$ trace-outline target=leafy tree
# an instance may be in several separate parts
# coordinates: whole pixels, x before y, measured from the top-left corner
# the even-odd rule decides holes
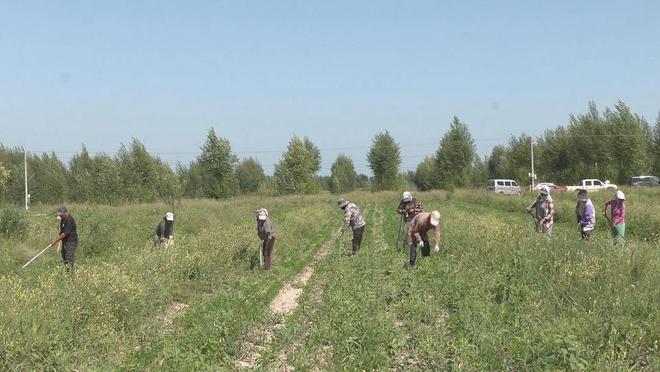
[[[512,136],[509,141],[507,149],[507,154],[505,164],[505,173],[510,177],[516,180],[522,185],[528,185],[530,180],[528,174],[531,169],[531,137],[523,133],[519,137]]]
[[[649,173],[652,167],[651,158],[647,155],[650,154],[650,146],[651,130],[649,124],[642,118],[636,114],[633,114],[630,110],[623,102],[619,101],[613,110],[606,110],[605,116],[610,125],[611,130],[614,135],[611,140],[612,155],[615,160],[615,166],[618,166],[618,178],[619,182],[624,182],[630,177]]]
[[[2,162],[0,162],[0,200],[2,200],[7,187],[7,183],[9,179],[10,173],[4,166]]]
[[[306,194],[318,192],[320,186],[315,174],[320,170],[321,164],[321,157],[320,152],[316,145],[307,138],[301,139],[295,136],[290,141],[287,150],[282,156],[280,162],[276,165],[274,175],[277,182],[278,190],[280,194]]]
[[[116,160],[105,154],[99,154],[93,157],[93,162],[91,176],[93,180],[93,185],[91,189],[91,195],[88,201],[106,204],[114,204],[124,200],[125,191],[123,185],[120,167]]]
[[[449,130],[442,139],[436,154],[436,160],[438,172],[438,185],[445,188],[464,187],[469,185],[474,163],[477,158],[476,151],[476,146],[468,128],[458,117],[454,116]]]
[[[225,198],[234,195],[239,187],[235,175],[235,169],[239,159],[232,153],[229,141],[227,139],[217,137],[215,131],[212,127],[208,133],[206,142],[202,148],[202,152],[198,159],[199,164],[202,177],[203,189],[205,196],[216,198]]]
[[[368,176],[364,174],[361,173],[356,176],[356,188],[362,189],[360,188],[365,188],[369,187],[370,183],[370,180]]]
[[[393,190],[397,188],[398,184],[398,175],[399,167],[401,163],[400,148],[388,131],[382,133],[378,133],[374,138],[369,152],[367,158],[370,167],[374,175],[372,187],[375,190]]]
[[[490,155],[486,161],[487,169],[488,173],[488,177],[492,179],[503,178],[508,178],[512,175],[508,175],[505,168],[506,162],[506,156],[509,154],[505,146],[499,145],[495,145],[492,150]]]
[[[354,190],[356,186],[357,173],[356,173],[353,161],[345,154],[340,154],[332,165],[331,168],[330,185],[330,191],[334,193],[345,193]]]
[[[187,168],[181,164],[177,164],[176,169],[176,175],[183,195],[192,198],[199,198],[204,197],[203,188],[203,183],[201,169],[197,161],[192,161]]]
[[[471,185],[477,187],[481,187],[486,185],[489,178],[488,171],[487,158],[483,160],[477,157],[476,161],[475,161],[471,175],[471,182],[470,180]]]
[[[166,195],[173,186],[170,184],[175,180],[172,169],[159,159],[150,155],[143,144],[134,138],[128,148],[123,143],[118,152],[116,159],[119,167],[121,178],[123,180],[124,198],[126,200],[142,202],[149,202],[161,199],[166,198]]]
[[[655,124],[653,132],[652,157],[654,165],[653,173],[658,176],[660,176],[660,113],[659,113]]]
[[[256,159],[248,158],[242,161],[238,166],[236,172],[240,188],[243,193],[254,193],[258,191],[260,186],[265,180],[265,174],[262,166]]]
[[[436,187],[437,183],[437,170],[435,158],[431,156],[424,159],[417,167],[414,176],[413,181],[416,187],[420,190],[425,191],[430,190]]]
[[[92,201],[95,187],[94,182],[94,161],[90,156],[86,146],[83,145],[81,152],[72,157],[69,164],[70,176],[69,180],[70,196],[70,200],[81,202],[88,201]]]
[[[29,190],[31,197],[31,202],[35,203],[54,204],[64,203],[68,198],[68,171],[64,165],[54,153],[48,154],[44,153],[41,157],[36,156],[28,158],[28,176],[31,181]]]

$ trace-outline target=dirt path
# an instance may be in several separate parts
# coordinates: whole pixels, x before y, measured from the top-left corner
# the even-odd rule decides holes
[[[313,261],[307,266],[303,270],[296,278],[282,287],[269,306],[272,314],[278,316],[277,321],[273,323],[268,323],[264,327],[250,331],[246,336],[246,340],[243,345],[243,349],[247,351],[244,356],[236,363],[239,368],[251,369],[257,367],[261,359],[261,355],[272,342],[276,331],[284,327],[287,315],[294,311],[299,305],[299,300],[305,287],[314,273],[316,264],[329,255],[332,246],[339,235],[339,231],[335,231],[329,240],[324,243],[314,257]],[[294,368],[286,364],[286,357],[284,357],[279,370],[290,371]]]

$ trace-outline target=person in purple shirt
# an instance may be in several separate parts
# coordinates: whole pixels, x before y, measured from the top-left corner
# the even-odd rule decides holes
[[[608,206],[610,206],[611,212],[611,219],[610,221],[612,225],[611,231],[616,245],[620,245],[623,247],[625,242],[624,237],[625,237],[626,219],[625,196],[623,192],[619,190],[616,193],[614,199],[608,201],[604,204],[603,213],[606,216]]]
[[[589,198],[587,190],[579,190],[577,197],[576,214],[579,232],[582,240],[590,240],[594,229],[596,225],[595,210],[593,203]]]

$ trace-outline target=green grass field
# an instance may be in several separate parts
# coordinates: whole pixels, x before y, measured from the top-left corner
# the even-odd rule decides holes
[[[534,194],[510,197],[491,196],[475,191],[417,193],[426,210],[437,209],[442,213],[443,250],[419,259],[416,269],[404,268],[409,253],[396,244],[399,220],[395,210],[399,193],[354,193],[346,197],[361,206],[367,222],[362,249],[356,256],[350,255],[350,235],[333,238],[343,219],[332,195],[275,198],[245,197],[223,201],[185,200],[176,206],[175,246],[165,251],[154,248],[149,236],[167,206],[157,204],[113,207],[85,205],[68,205],[77,222],[80,238],[75,275],[66,274],[54,249],[25,269],[20,266],[46,245],[55,233],[54,207],[36,207],[27,213],[26,235],[2,240],[0,263],[0,368],[5,369],[70,369],[181,370],[255,368],[269,370],[410,369],[525,370],[570,369],[593,370],[660,370],[660,213],[656,205],[660,198],[660,190],[628,190],[628,237],[625,249],[613,245],[601,213],[593,242],[580,242],[575,225],[573,194],[554,195],[558,210],[553,241],[533,232],[532,219],[521,210],[533,200]],[[272,271],[266,273],[252,267],[258,244],[252,211],[259,206],[267,208],[278,232]],[[310,266],[314,270],[302,290],[298,307],[288,314],[273,314],[269,306],[280,290]],[[598,212],[609,194],[592,194]]]

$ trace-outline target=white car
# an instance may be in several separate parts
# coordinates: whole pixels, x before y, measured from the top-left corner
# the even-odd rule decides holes
[[[609,181],[601,181],[597,179],[583,179],[580,185],[572,186],[567,186],[568,191],[584,190],[591,191],[595,191],[607,189],[615,190],[619,189],[617,185],[609,183]]]
[[[564,186],[560,186],[553,183],[547,182],[542,182],[540,183],[539,183],[534,186],[534,190],[539,191],[540,191],[541,187],[546,186],[551,191],[564,192],[568,189]]]

